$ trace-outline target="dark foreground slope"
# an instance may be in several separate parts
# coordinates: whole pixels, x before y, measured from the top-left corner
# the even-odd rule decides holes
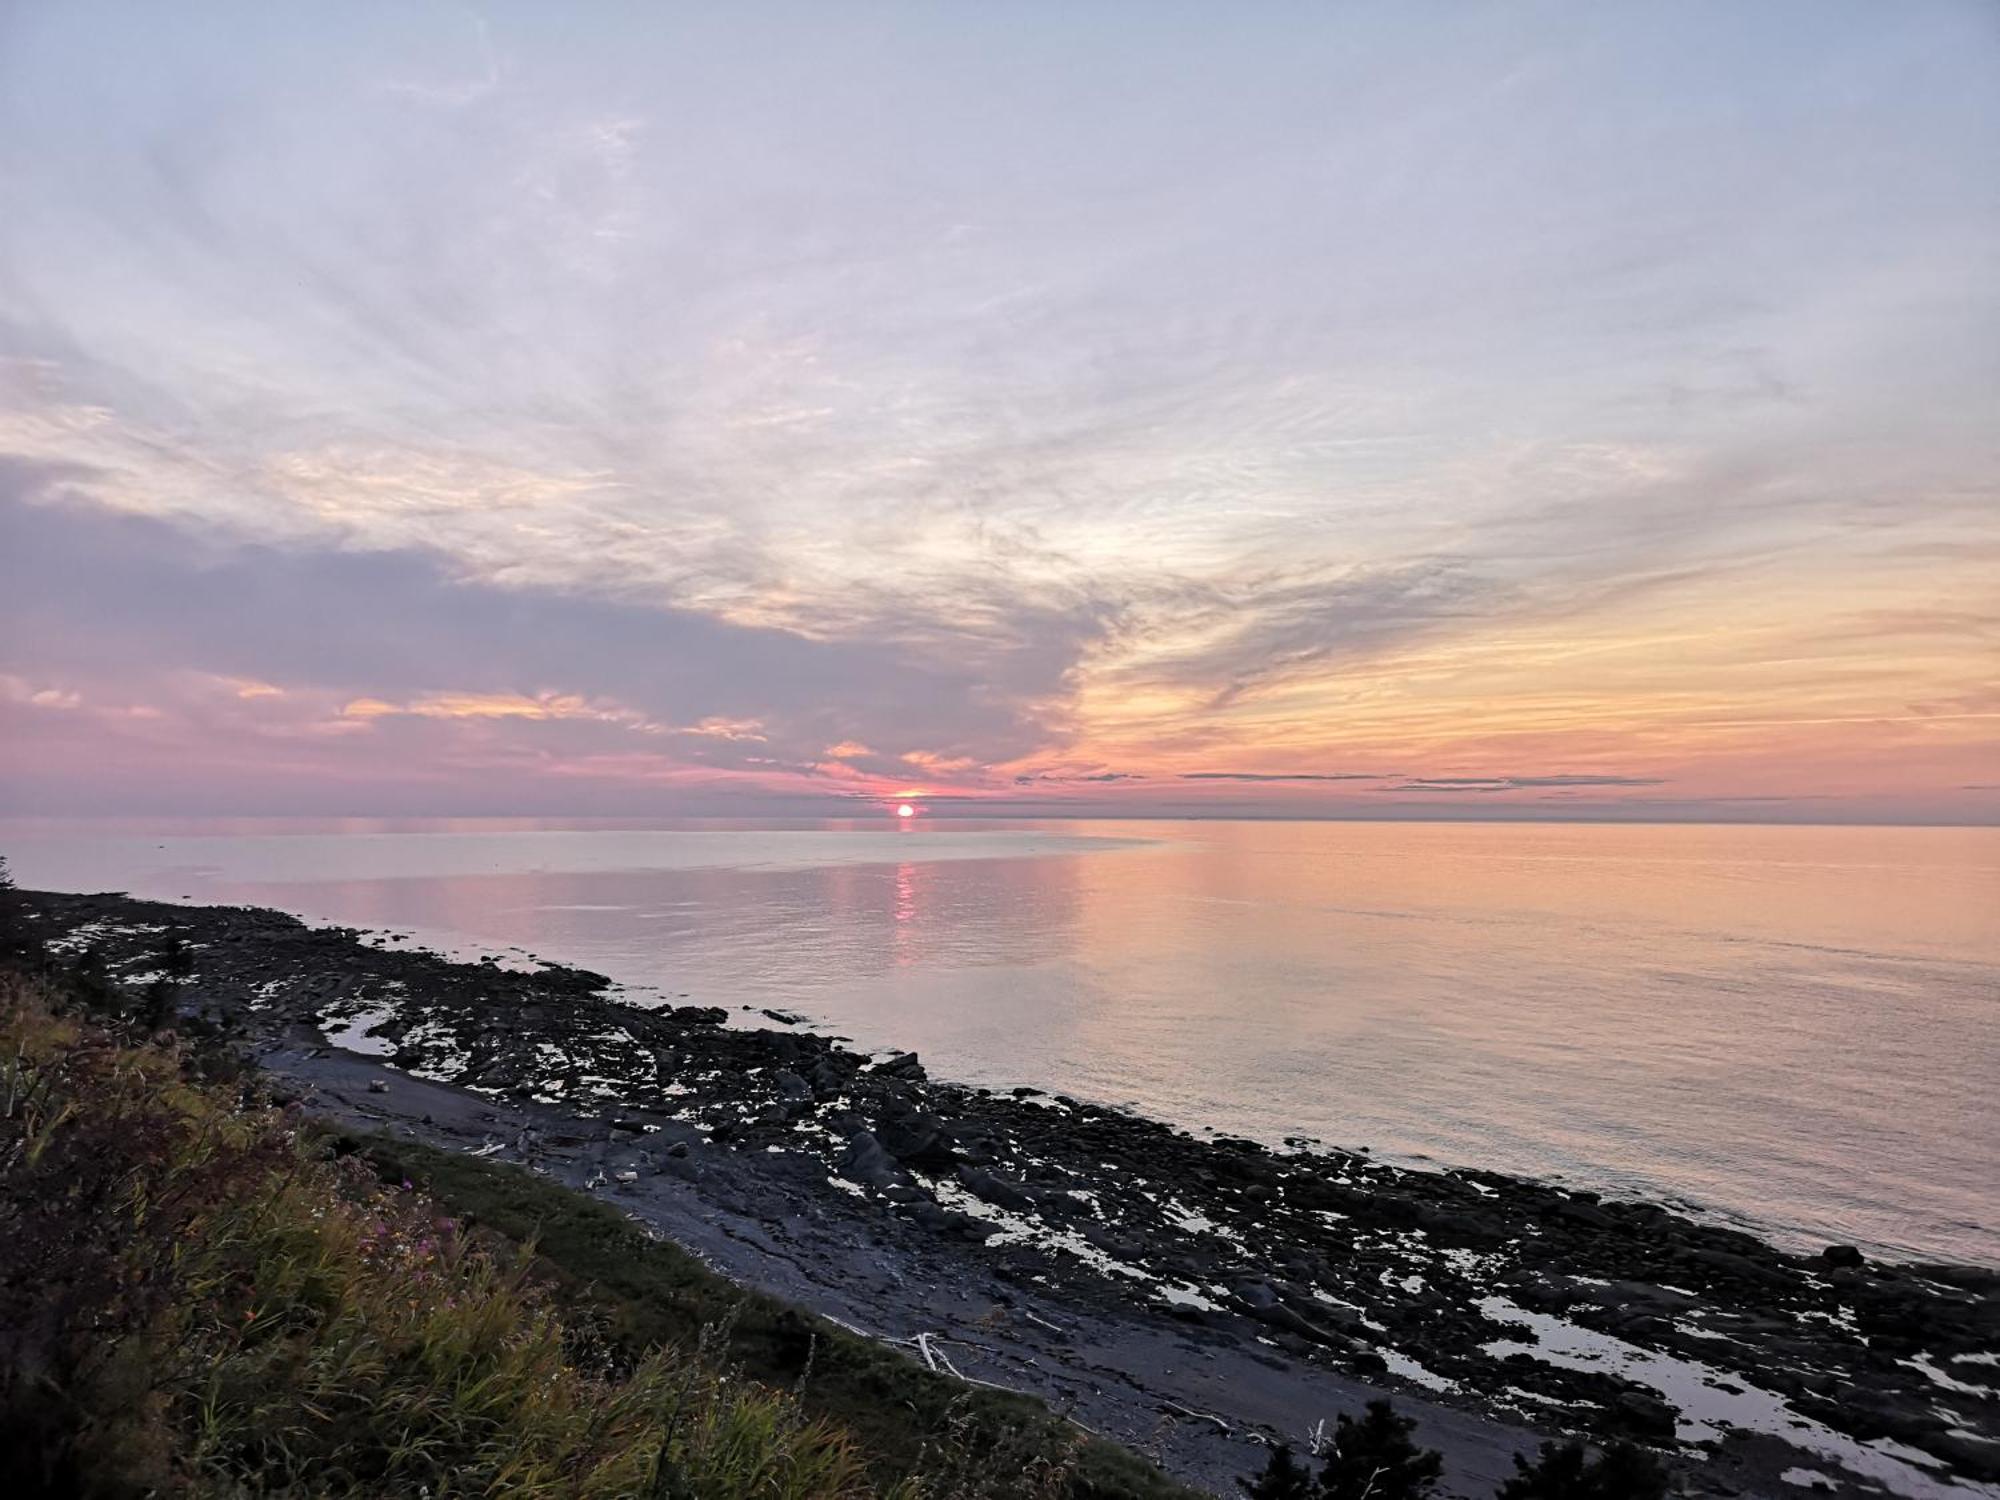
[[[145,1008],[70,972],[0,960],[0,1487],[13,1496],[482,1496],[696,1500],[977,1500],[981,1497],[1171,1500],[1190,1495],[1136,1456],[1080,1432],[1028,1398],[970,1388],[796,1308],[736,1286],[594,1199],[514,1167],[326,1130],[295,1103],[280,1106],[232,1052],[157,1028]]]
[[[1384,1389],[1421,1420],[1419,1440],[1445,1450],[1448,1492],[1487,1496],[1538,1429],[1640,1438],[1672,1454],[1690,1493],[1980,1494],[1995,1476],[1996,1278],[1984,1270],[1799,1257],[1647,1204],[1619,1204],[1487,1173],[1408,1173],[1304,1143],[1278,1153],[1249,1142],[1205,1140],[1079,1101],[975,1090],[928,1080],[914,1057],[868,1058],[798,1029],[736,1030],[719,1011],[627,1005],[587,973],[454,963],[255,909],[174,907],[106,897],[35,895],[27,903],[38,934],[135,985],[185,967],[178,1002],[245,1047],[331,1119],[392,1131],[483,1162],[512,1161],[581,1187],[728,1273],[970,1379],[1035,1393],[1083,1425],[1158,1457],[1174,1473],[1215,1488],[1254,1465],[1262,1440],[1301,1437]],[[440,1177],[471,1164],[431,1157]]]

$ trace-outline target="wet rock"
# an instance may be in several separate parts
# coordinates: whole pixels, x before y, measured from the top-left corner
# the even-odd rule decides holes
[[[1557,1217],[1568,1222],[1596,1229],[1610,1229],[1617,1222],[1593,1201],[1583,1201],[1579,1199],[1557,1203],[1554,1212]]]
[[[404,1038],[405,1057],[506,1098],[550,1093],[586,1109],[581,1136],[556,1130],[520,1153],[555,1169],[573,1148],[603,1173],[629,1169],[637,1135],[658,1155],[638,1171],[699,1182],[702,1206],[795,1227],[845,1215],[894,1255],[936,1256],[968,1277],[1010,1282],[1041,1308],[1052,1293],[1088,1316],[1181,1317],[1140,1283],[1035,1242],[967,1249],[995,1232],[990,1220],[933,1203],[905,1166],[952,1175],[984,1205],[1026,1211],[1166,1285],[1238,1288],[1197,1337],[1278,1369],[1285,1350],[1399,1386],[1369,1343],[1413,1355],[1479,1402],[1510,1386],[1545,1399],[1524,1412],[1566,1430],[1666,1440],[1673,1414],[1655,1395],[1609,1373],[1562,1370],[1525,1355],[1504,1362],[1484,1352],[1499,1326],[1472,1308],[1486,1294],[1718,1369],[1718,1384],[1770,1388],[1848,1436],[1889,1436],[1975,1475],[1990,1424],[1990,1397],[1936,1383],[1906,1359],[1923,1353],[1963,1388],[1992,1385],[1991,1366],[1952,1360],[2000,1345],[2000,1278],[1992,1270],[1871,1263],[1846,1246],[1800,1257],[1674,1211],[1481,1172],[1423,1173],[1385,1167],[1353,1152],[1273,1153],[1240,1138],[1212,1139],[1026,1087],[989,1093],[931,1081],[910,1053],[876,1065],[828,1035],[733,1028],[719,1007],[637,1008],[590,990],[592,975],[469,968],[413,951],[386,951],[253,909],[181,908],[174,913],[214,943],[200,960],[203,1004],[267,1055],[304,1057],[317,1016],[385,1005],[399,1012],[381,1034]],[[53,896],[37,899],[43,923],[157,920],[157,909],[121,897]],[[137,967],[147,938],[106,940],[114,972]],[[868,1190],[869,1203],[807,1181],[834,1166]],[[612,1116],[586,1078],[624,1083]],[[792,1128],[817,1099],[823,1107],[814,1132]],[[697,1120],[733,1149],[702,1146]]]
[[[1092,1222],[1086,1222],[1077,1226],[1076,1233],[1089,1244],[1118,1260],[1130,1263],[1144,1260],[1148,1246],[1137,1239],[1120,1234],[1107,1226]]]
[[[921,1110],[911,1110],[884,1121],[878,1132],[881,1143],[899,1161],[920,1165],[946,1165],[955,1160],[953,1145],[942,1122],[935,1114]]]
[[[1356,1341],[1304,1316],[1286,1302],[1277,1289],[1266,1281],[1256,1280],[1239,1284],[1234,1293],[1240,1309],[1256,1320],[1319,1345],[1353,1351]]]
[[[1989,1484],[2000,1482],[2000,1452],[1996,1452],[1993,1445],[1972,1434],[1953,1431],[1927,1438],[1925,1448],[1965,1475]]]
[[[831,1096],[839,1093],[847,1086],[851,1074],[839,1066],[832,1054],[822,1054],[809,1068],[806,1078],[818,1096]]]
[[[813,1098],[813,1088],[797,1074],[785,1069],[778,1069],[771,1076],[771,1081],[782,1099],[790,1101],[804,1101]]]
[[[1766,1286],[1780,1286],[1784,1284],[1784,1277],[1775,1270],[1732,1251],[1708,1248],[1697,1248],[1681,1252],[1682,1262],[1711,1274]]]
[[[980,1168],[961,1165],[956,1174],[958,1182],[975,1196],[996,1206],[1018,1212],[1031,1211],[1035,1200],[1019,1185]]]
[[[896,1159],[873,1133],[865,1130],[852,1134],[838,1163],[839,1174],[845,1179],[880,1189],[908,1184],[908,1177]]]
[[[960,1238],[981,1243],[1000,1232],[999,1226],[973,1216],[953,1211],[944,1211],[943,1227]]]
[[[670,1176],[686,1182],[699,1182],[706,1174],[702,1164],[686,1154],[684,1146],[678,1156],[671,1150],[661,1159],[658,1169],[661,1175]]]
[[[757,1039],[757,1044],[768,1058],[774,1062],[789,1065],[796,1063],[813,1049],[811,1039],[780,1033],[763,1033]]]
[[[906,1206],[902,1211],[912,1220],[934,1232],[973,1242],[982,1242],[1000,1232],[999,1226],[972,1215],[943,1207],[926,1197]]]
[[[1651,1392],[1637,1389],[1627,1389],[1619,1394],[1613,1403],[1612,1414],[1617,1424],[1636,1436],[1670,1441],[1677,1432],[1678,1412],[1673,1405]]]

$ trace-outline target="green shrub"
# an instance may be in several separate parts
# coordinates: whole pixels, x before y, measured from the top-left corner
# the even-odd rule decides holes
[[[1410,1438],[1416,1420],[1396,1414],[1387,1398],[1369,1401],[1359,1422],[1341,1414],[1319,1479],[1324,1500],[1423,1500],[1432,1493],[1441,1472],[1442,1458],[1436,1450],[1418,1449]]]
[[[1239,1486],[1250,1500],[1313,1500],[1317,1487],[1308,1468],[1298,1463],[1288,1445],[1280,1445],[1272,1453],[1263,1471],[1254,1479],[1238,1480]]]
[[[1592,1458],[1580,1442],[1544,1442],[1534,1462],[1516,1454],[1514,1461],[1517,1472],[1499,1490],[1498,1500],[1663,1500],[1667,1493],[1667,1473],[1654,1455],[1630,1443],[1617,1441]]]
[[[1286,1446],[1275,1450],[1260,1475],[1238,1483],[1252,1500],[1422,1500],[1431,1495],[1442,1471],[1442,1455],[1435,1450],[1419,1449],[1411,1439],[1416,1419],[1398,1415],[1386,1398],[1368,1402],[1359,1421],[1341,1413],[1316,1482],[1311,1480]]]
[[[176,1046],[137,1046],[58,1014],[43,984],[0,978],[0,1480],[17,1493],[375,1496],[391,1494],[800,1499],[872,1494],[851,1442],[831,1424],[807,1418],[790,1396],[732,1375],[696,1350],[654,1349],[623,1374],[605,1373],[588,1336],[566,1326],[522,1256],[499,1256],[415,1193],[384,1187],[360,1161],[334,1162],[309,1149],[291,1117],[187,1080]]]
[[[257,1095],[227,1039],[183,1020],[172,1033],[94,969],[88,952],[72,965],[34,956],[0,972],[0,1492],[128,1496],[629,1495],[668,1500],[882,1495],[907,1500],[1192,1500],[1137,1454],[1084,1434],[1032,1398],[950,1382],[877,1343],[728,1282],[682,1249],[642,1233],[612,1207],[518,1168],[385,1138],[338,1138]]]
[[[450,1211],[518,1242],[535,1243],[538,1271],[560,1289],[566,1310],[592,1309],[606,1342],[630,1359],[693,1328],[712,1328],[716,1353],[761,1382],[795,1391],[806,1411],[832,1419],[853,1438],[877,1484],[887,1488],[910,1474],[921,1474],[924,1494],[934,1500],[1032,1500],[1042,1496],[1086,1500],[1194,1500],[1194,1495],[1130,1450],[1081,1432],[1031,1397],[964,1385],[931,1373],[895,1350],[804,1313],[794,1305],[732,1284],[678,1245],[646,1235],[613,1206],[512,1166],[382,1135],[346,1141],[392,1184],[410,1180]]]

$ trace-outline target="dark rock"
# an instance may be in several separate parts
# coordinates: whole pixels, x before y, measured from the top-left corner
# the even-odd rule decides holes
[[[838,1163],[839,1174],[848,1180],[881,1189],[908,1184],[908,1176],[877,1136],[867,1131],[860,1131],[851,1136]]]
[[[1085,1222],[1077,1226],[1075,1232],[1088,1243],[1116,1259],[1128,1262],[1142,1261],[1147,1253],[1147,1246],[1138,1240],[1118,1233],[1105,1225],[1092,1222]]]
[[[1678,1411],[1672,1404],[1649,1392],[1628,1388],[1617,1396],[1612,1407],[1613,1418],[1620,1426],[1638,1436],[1670,1440],[1675,1436],[1678,1424]]]
[[[701,1164],[685,1154],[675,1155],[670,1153],[659,1162],[659,1174],[690,1182],[700,1181],[706,1173]]]
[[[825,1095],[838,1094],[847,1084],[851,1075],[837,1064],[833,1054],[827,1053],[821,1055],[810,1067],[806,1076],[816,1094]]]
[[[1616,1221],[1607,1213],[1593,1202],[1572,1200],[1556,1204],[1554,1211],[1556,1217],[1567,1222],[1595,1229],[1608,1229],[1614,1227]]]
[[[874,1064],[838,1039],[810,1032],[735,1029],[718,1007],[631,1008],[572,971],[526,974],[371,947],[253,909],[198,908],[175,915],[202,927],[201,1006],[273,1059],[273,1076],[306,1059],[320,1014],[380,1002],[383,979],[399,982],[386,1035],[405,1039],[404,1067],[464,1057],[457,1076],[507,1100],[546,1091],[570,1102],[529,1107],[540,1128],[507,1127],[521,1155],[568,1176],[635,1170],[700,1182],[700,1206],[758,1219],[828,1275],[842,1247],[880,1236],[868,1264],[933,1268],[1019,1288],[1028,1306],[1189,1321],[1176,1335],[1205,1359],[1223,1348],[1275,1370],[1293,1356],[1370,1377],[1385,1371],[1378,1349],[1402,1351],[1457,1381],[1473,1405],[1507,1384],[1544,1399],[1530,1415],[1568,1431],[1669,1442],[1675,1414],[1656,1394],[1609,1373],[1561,1370],[1525,1354],[1503,1361],[1484,1353],[1496,1326],[1472,1307],[1486,1293],[1718,1368],[1720,1385],[1762,1386],[1849,1437],[1892,1437],[1952,1465],[1955,1477],[1979,1477],[1990,1400],[1932,1381],[1897,1358],[1925,1352],[1967,1387],[1990,1385],[1990,1366],[1950,1361],[2000,1344],[2000,1274],[1988,1269],[1875,1263],[1848,1246],[1803,1258],[1688,1216],[1688,1204],[1628,1203],[1491,1173],[1404,1171],[1347,1151],[1277,1154],[1239,1137],[1210,1140],[1100,1106],[1047,1097],[1029,1087],[990,1092],[931,1082],[913,1054]],[[1167,1286],[1238,1286],[1226,1313],[1205,1319],[1031,1243],[990,1246],[974,1257],[962,1242],[992,1236],[984,1204],[1027,1209]],[[122,897],[49,895],[29,915],[45,928],[152,918],[160,909]],[[346,1114],[416,1119],[432,1098],[387,1069],[341,1057],[340,1107],[378,1074],[389,1098]],[[969,1217],[932,1201],[904,1164],[950,1174],[977,1200]],[[626,1118],[605,1115],[578,1079],[616,1076]],[[151,951],[113,932],[105,960],[124,973]],[[866,1186],[868,1203],[820,1187],[836,1158],[842,1176]],[[826,1134],[789,1129],[817,1098]],[[1730,1491],[1763,1494],[1755,1456]],[[709,1149],[692,1122],[715,1126]],[[565,1059],[551,1077],[545,1046]]]
[[[1234,1290],[1240,1308],[1256,1320],[1319,1345],[1350,1351],[1356,1351],[1356,1341],[1304,1316],[1288,1305],[1278,1291],[1265,1281],[1244,1282]]]
[[[945,1165],[955,1160],[953,1147],[942,1123],[936,1115],[920,1110],[911,1110],[883,1122],[877,1134],[888,1151],[901,1161],[922,1165]]]
[[[947,1210],[944,1215],[944,1226],[963,1239],[981,1242],[1000,1232],[999,1226],[973,1216]]]
[[[975,1196],[999,1207],[1019,1212],[1031,1210],[1035,1204],[1033,1198],[1019,1185],[980,1168],[961,1165],[956,1173],[958,1182]]]

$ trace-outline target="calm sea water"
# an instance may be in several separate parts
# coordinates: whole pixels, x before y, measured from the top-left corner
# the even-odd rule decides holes
[[[1802,1244],[1845,1239],[1895,1253],[1999,1261],[2000,830],[1385,823],[974,823],[918,820],[916,826],[704,823],[625,828],[474,823],[120,828],[15,824],[0,834],[22,884],[273,905],[313,918],[403,931],[458,949],[520,948],[705,1004],[779,1006],[867,1046],[916,1047],[936,1075],[995,1085],[1031,1084],[1124,1105],[1189,1126],[1277,1139],[1299,1133],[1395,1159],[1484,1166],[1684,1203]]]

